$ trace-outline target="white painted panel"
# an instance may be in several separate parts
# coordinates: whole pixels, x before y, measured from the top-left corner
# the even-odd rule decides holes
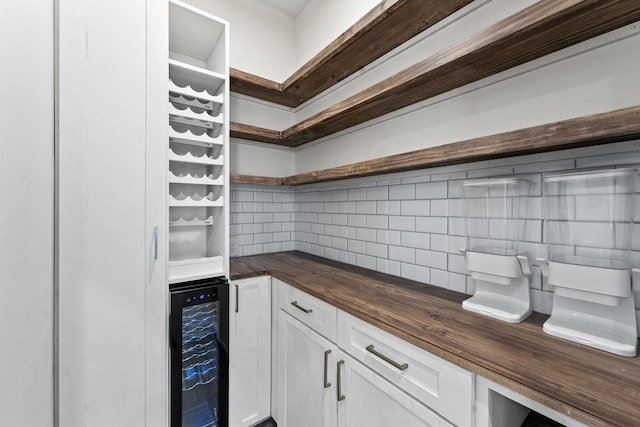
[[[0,52],[4,63],[0,70],[2,102],[0,106],[0,122],[3,134],[0,143],[0,192],[2,199],[0,206],[0,271],[2,275],[0,290],[0,335],[3,343],[0,355],[0,424],[10,426],[53,426],[53,362],[54,170],[54,85],[53,2],[44,0],[4,1],[0,3]]]
[[[139,426],[145,424],[145,308],[146,286],[146,134],[146,7],[144,3],[85,1],[68,0],[60,3],[59,101],[60,195],[60,426]]]
[[[230,120],[236,122],[276,130],[283,130],[295,124],[295,115],[292,109],[241,95],[233,94],[230,103]]]

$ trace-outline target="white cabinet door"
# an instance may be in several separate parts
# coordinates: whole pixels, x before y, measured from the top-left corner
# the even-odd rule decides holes
[[[279,427],[331,427],[336,425],[336,416],[335,359],[337,352],[336,346],[284,311],[280,310],[279,317],[278,380],[279,418],[278,423]]]
[[[338,427],[385,427],[389,426],[418,427],[451,426],[435,413],[360,363],[351,358],[341,351],[338,360],[337,385],[338,391],[341,395],[341,399],[338,403]]]
[[[270,413],[271,369],[271,304],[270,297],[271,289],[270,276],[233,281],[230,288],[229,357],[229,423],[231,427],[250,426],[268,417]]]

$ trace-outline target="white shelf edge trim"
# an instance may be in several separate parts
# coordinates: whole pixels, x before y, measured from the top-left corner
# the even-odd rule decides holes
[[[215,95],[209,94],[206,90],[200,91],[195,90],[190,86],[183,87],[179,86],[171,80],[169,80],[168,87],[169,92],[177,94],[211,102],[218,104],[224,104],[224,99],[223,94]]]
[[[188,73],[192,74],[196,74],[207,77],[211,79],[216,82],[222,83],[226,81],[225,77],[221,74],[199,67],[195,66],[179,61],[173,59],[169,59],[169,64],[170,76],[172,67],[178,70]]]
[[[180,282],[224,275],[224,260],[222,256],[214,256],[195,259],[191,259],[176,261],[169,261],[169,283],[178,283]]]
[[[176,154],[172,149],[169,149],[169,161],[198,164],[207,165],[222,166],[224,163],[224,159],[222,155],[215,159],[205,155],[198,157],[190,153],[187,153],[183,155]]]
[[[190,130],[183,132],[176,131],[172,126],[169,126],[168,136],[170,142],[176,142],[180,143],[200,145],[204,144],[208,146],[217,145],[222,145],[224,144],[222,135],[216,137],[212,137],[205,133],[198,135],[194,133]]]
[[[195,226],[204,226],[213,225],[214,221],[213,220],[213,215],[212,215],[205,219],[201,219],[196,217],[188,220],[181,217],[175,220],[169,222],[169,227]]]
[[[200,199],[195,199],[191,197],[187,197],[183,199],[176,199],[173,195],[169,195],[169,207],[220,207],[224,206],[223,196],[221,196],[215,200],[212,200],[207,197]]]
[[[169,173],[169,183],[187,184],[198,185],[211,185],[220,186],[224,185],[224,177],[220,176],[214,179],[207,176],[197,177],[191,176],[193,175],[179,176],[175,175],[171,170]]]

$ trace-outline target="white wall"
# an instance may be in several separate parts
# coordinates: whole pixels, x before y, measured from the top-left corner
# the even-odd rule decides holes
[[[0,122],[3,130],[0,144],[0,256],[0,336],[3,342],[0,357],[0,424],[10,426],[53,426],[53,369],[54,179],[53,126],[54,120],[53,55],[53,2],[45,0],[12,0],[0,2],[0,50],[3,60],[0,76],[3,83],[0,90],[3,101],[0,106]]]
[[[299,68],[365,15],[378,4],[380,0],[312,0],[298,16],[295,21],[295,49],[296,67]]]
[[[225,20],[230,23],[230,66],[277,82],[285,81],[296,69],[294,39],[295,41],[295,27],[293,18],[270,7],[260,1],[252,0],[187,0],[186,2]]]
[[[252,175],[272,177],[284,177],[294,175],[294,152],[287,148],[273,148],[266,144],[255,143],[236,139],[232,139],[230,147],[230,173],[235,174]]]

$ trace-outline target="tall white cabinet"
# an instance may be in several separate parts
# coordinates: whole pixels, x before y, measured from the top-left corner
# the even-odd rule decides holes
[[[166,178],[167,164],[167,52],[168,10],[166,2],[144,2],[84,0],[59,0],[56,4],[57,20],[56,55],[56,136],[57,204],[56,227],[57,281],[56,328],[57,356],[54,361],[57,425],[68,427],[131,426],[161,426],[167,423],[167,250],[163,243],[168,231]]]
[[[167,139],[168,161],[169,259],[169,284],[204,278],[228,275],[228,250],[229,240],[228,210],[229,180],[228,155],[229,151],[228,110],[229,89],[228,74],[228,24],[209,14],[180,1],[169,0],[169,39],[167,97],[168,130]]]

